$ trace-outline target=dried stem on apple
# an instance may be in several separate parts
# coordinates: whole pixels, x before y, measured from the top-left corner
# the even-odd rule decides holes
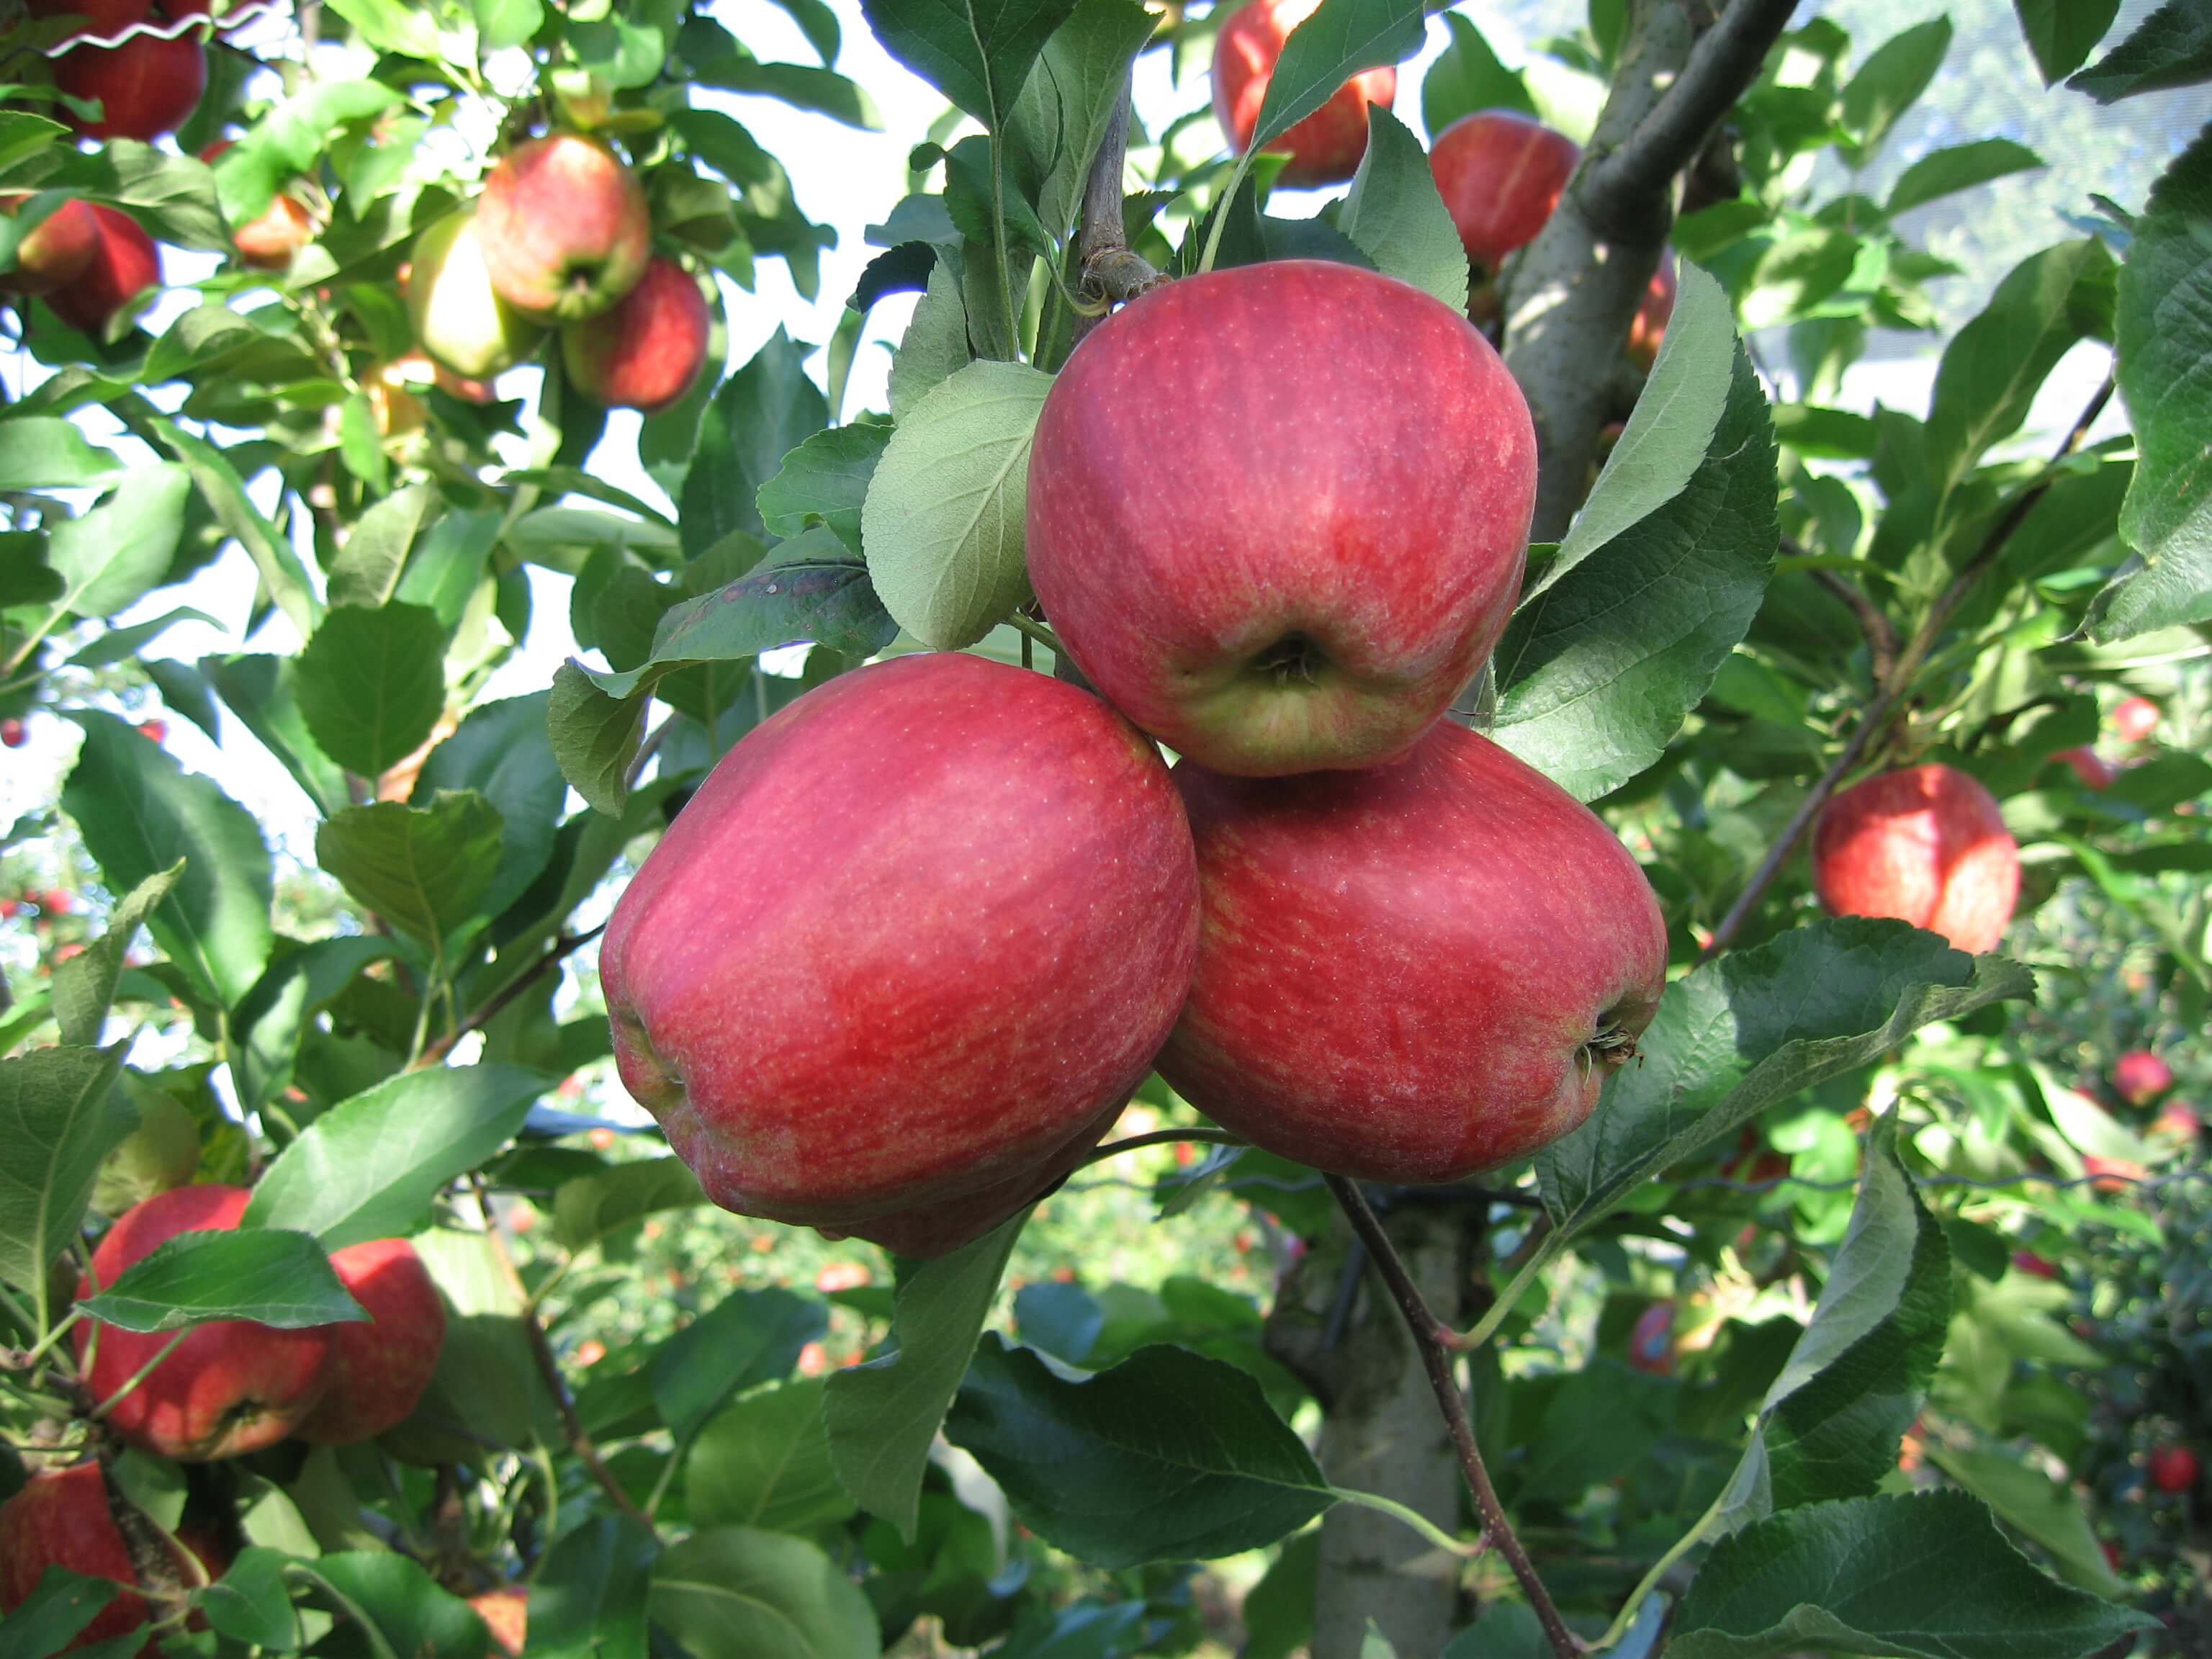
[[[2053,484],[2057,465],[2077,450],[2113,393],[2115,383],[2110,372],[2062,441],[2044,475],[2012,501],[1974,554],[1939,595],[1869,702],[1844,747],[1814,786],[1714,932],[1699,960],[1709,960],[1729,945],[1759,903],[1842,779],[1856,766],[1875,738],[1887,729],[1892,712],[1908,690],[1944,627],[1984,574],[1995,565],[2016,529]]]
[[[1474,1436],[1467,1407],[1453,1373],[1453,1334],[1436,1318],[1411,1279],[1382,1226],[1355,1182],[1331,1173],[1324,1178],[1395,1298],[1415,1343],[1481,1519],[1485,1540],[1503,1553],[1541,1626],[1556,1659],[1577,1659],[1583,1646],[1565,1625],[1509,1521],[1492,1486]]]
[[[1077,240],[1079,288],[1085,295],[1105,300],[1109,307],[1133,298],[1164,280],[1156,269],[1128,248],[1123,219],[1123,185],[1130,116],[1130,93],[1126,83],[1086,178]],[[1103,318],[1103,313],[1078,317],[1074,334],[1078,341]]]

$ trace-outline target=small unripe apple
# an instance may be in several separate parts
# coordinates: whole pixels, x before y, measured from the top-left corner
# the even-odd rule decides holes
[[[2192,1490],[2197,1483],[2201,1473],[2199,1461],[2194,1450],[2184,1445],[2168,1444],[2154,1449],[2148,1456],[2148,1469],[2151,1483],[2160,1492],[2177,1495]]]
[[[1217,33],[1212,73],[1213,111],[1232,148],[1240,154],[1249,148],[1269,83],[1289,34],[1316,9],[1320,0],[1249,0],[1228,16]],[[1345,82],[1318,110],[1295,124],[1266,148],[1290,157],[1279,179],[1286,186],[1310,186],[1346,181],[1356,173],[1367,143],[1369,104],[1390,108],[1397,83],[1395,67],[1382,66],[1361,72]]]
[[[1502,633],[1518,591],[1536,480],[1536,446],[1526,402],[1496,352],[1457,311],[1395,279],[1345,264],[1293,259],[1188,276],[1139,297],[1079,344],[1047,395],[1030,456],[1026,552],[1035,590],[1067,653],[1114,706],[1177,752],[1218,771],[1261,776],[1377,764],[1405,755],[1477,672]]]
[[[2119,769],[2114,763],[2098,754],[2093,747],[2083,745],[2061,751],[2054,757],[2069,767],[2083,787],[2093,791],[2103,791],[2118,777]]]
[[[99,227],[89,204],[81,199],[70,199],[57,208],[16,244],[14,269],[0,276],[0,292],[28,295],[45,295],[76,279],[93,258],[100,239]],[[0,210],[13,216],[27,197],[18,191],[0,201]]]
[[[2159,707],[2148,699],[2139,696],[2130,696],[2115,707],[2111,716],[2111,723],[2116,733],[2124,741],[2137,742],[2148,739],[2156,729],[2160,718]]]
[[[477,218],[465,210],[445,217],[422,233],[416,242],[405,291],[418,344],[433,361],[467,380],[489,380],[535,350],[544,331],[502,298],[489,282]]]
[[[73,280],[46,295],[46,302],[63,321],[82,332],[97,337],[104,334],[112,321],[148,289],[162,283],[160,253],[151,238],[131,216],[104,204],[88,204],[100,234],[90,258]]]
[[[1479,277],[1493,277],[1503,258],[1534,239],[1550,216],[1580,159],[1580,149],[1572,140],[1531,118],[1508,109],[1476,111],[1449,125],[1433,141],[1429,159],[1437,185]]]
[[[487,177],[475,210],[487,276],[497,293],[526,316],[543,323],[574,323],[612,308],[641,277],[652,252],[650,216],[643,185],[605,142],[574,134],[560,133],[527,141],[501,158]]]
[[[313,1409],[323,1393],[329,1328],[279,1329],[245,1321],[220,1321],[191,1327],[173,1350],[113,1405],[106,1420],[131,1444],[182,1462],[201,1462],[240,1455],[283,1439]],[[114,1222],[94,1254],[92,1279],[79,1285],[80,1297],[114,1283],[125,1269],[174,1236],[193,1231],[226,1231],[235,1228],[251,1195],[244,1188],[209,1184],[182,1187],[147,1199]],[[86,1380],[93,1397],[105,1401],[166,1348],[173,1334],[131,1332],[87,1319],[75,1327],[75,1349],[82,1368],[95,1328],[100,1333],[97,1351]]]
[[[1815,884],[1820,901],[1831,915],[1895,917],[1942,935],[1960,950],[1978,954],[1995,948],[2013,914],[2021,880],[2017,843],[2005,827],[1996,799],[1975,779],[1946,765],[1929,763],[1873,776],[1832,796],[1820,816],[1813,851]]]
[[[147,1623],[150,1613],[122,1533],[114,1521],[100,1465],[94,1460],[33,1475],[0,1509],[0,1613],[12,1614],[28,1599],[49,1565],[83,1576],[108,1580],[123,1587],[66,1647],[72,1650],[124,1637]],[[228,1565],[214,1542],[196,1534],[179,1540],[198,1557],[210,1579],[220,1577]],[[137,1650],[141,1659],[152,1659],[161,1650],[158,1638],[150,1638]],[[177,1562],[185,1583],[192,1576],[179,1550]]]
[[[416,1251],[405,1239],[367,1241],[331,1252],[330,1261],[341,1282],[369,1316],[368,1322],[343,1322],[329,1328],[331,1343],[326,1389],[319,1402],[295,1431],[298,1438],[316,1444],[344,1444],[372,1438],[402,1422],[413,1412],[436,1370],[447,1327],[445,1305]]]
[[[1191,995],[1157,1067],[1180,1095],[1218,1121],[1276,1154],[1341,1175],[1413,1185],[1448,1182],[1528,1154],[1582,1124],[1611,1072],[1630,1060],[1658,1005],[1668,957],[1665,922],[1638,863],[1599,818],[1550,780],[1488,739],[1444,720],[1396,765],[1273,779],[1228,778],[1182,760],[1175,769],[1198,852],[1204,924]]]
[[[902,1255],[938,1254],[981,1234],[1035,1198],[1101,1137],[1146,1071],[1183,1000],[1197,941],[1197,885],[1188,830],[1158,750],[1103,702],[1064,682],[973,656],[947,653],[899,657],[830,679],[745,735],[714,769],[628,885],[603,938],[601,971],[621,1077],[716,1202],[731,1210],[885,1242]]]
[[[101,139],[130,138],[149,142],[179,127],[191,117],[206,86],[206,52],[198,32],[189,31],[170,40],[151,33],[135,35],[112,47],[78,46],[60,55],[54,65],[55,85],[71,98],[100,103],[102,112],[99,118],[84,118],[59,110],[82,136]]]
[[[705,362],[712,318],[696,279],[673,260],[655,257],[631,290],[610,311],[562,330],[562,362],[570,384],[603,405],[653,412],[676,403],[690,390]]]
[[[2112,1085],[2121,1097],[2134,1105],[2144,1105],[2172,1087],[2175,1078],[2169,1066],[2160,1055],[2145,1049],[2133,1049],[2120,1054],[2113,1065]]]

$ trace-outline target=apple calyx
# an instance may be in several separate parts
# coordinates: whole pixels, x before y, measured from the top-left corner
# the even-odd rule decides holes
[[[1251,669],[1259,676],[1284,687],[1294,682],[1310,684],[1317,683],[1329,659],[1327,653],[1310,635],[1293,629],[1264,648],[1251,659]]]
[[[1619,1021],[1615,1012],[1609,1011],[1601,1029],[1580,1051],[1585,1063],[1584,1077],[1589,1076],[1599,1066],[1609,1071],[1617,1070],[1632,1060],[1641,1058],[1636,1034]]]

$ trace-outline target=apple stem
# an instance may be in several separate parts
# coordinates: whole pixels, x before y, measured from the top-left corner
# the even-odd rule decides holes
[[[1535,1613],[1556,1659],[1576,1659],[1586,1650],[1565,1625],[1498,1500],[1474,1435],[1465,1401],[1453,1372],[1452,1334],[1437,1319],[1415,1285],[1382,1224],[1355,1182],[1330,1173],[1324,1178],[1394,1297],[1415,1344],[1455,1449],[1481,1522],[1484,1539],[1504,1556],[1532,1609]]]
[[[1087,175],[1077,240],[1078,288],[1083,295],[1100,297],[1105,303],[1097,314],[1079,314],[1073,329],[1078,342],[1116,304],[1133,298],[1164,280],[1158,270],[1128,248],[1124,222],[1124,179],[1130,115],[1130,94],[1127,81]]]

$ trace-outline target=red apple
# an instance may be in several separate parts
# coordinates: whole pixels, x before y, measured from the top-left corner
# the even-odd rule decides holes
[[[313,215],[306,205],[289,195],[278,193],[259,216],[234,228],[233,240],[243,263],[258,269],[279,270],[289,268],[295,252],[314,240],[319,228]],[[210,164],[236,142],[222,138],[200,150],[198,159]]]
[[[53,1565],[87,1577],[106,1579],[124,1587],[66,1646],[65,1651],[119,1638],[145,1624],[150,1614],[124,1539],[111,1513],[105,1480],[97,1461],[35,1474],[0,1508],[0,1613],[13,1613],[31,1595],[46,1568]],[[183,1540],[214,1579],[227,1565],[213,1542],[195,1534]],[[149,1638],[137,1651],[145,1659],[161,1652],[159,1638]],[[187,1583],[191,1577],[179,1551],[179,1565]]]
[[[1674,1304],[1669,1300],[1660,1300],[1650,1304],[1638,1316],[1629,1338],[1627,1359],[1630,1368],[1656,1375],[1670,1375],[1674,1370]]]
[[[0,920],[13,919],[19,912],[21,902],[13,897],[0,897]]]
[[[490,1631],[493,1646],[513,1659],[521,1659],[526,1634],[529,1592],[526,1586],[512,1585],[495,1589],[468,1598],[469,1605],[478,1613]]]
[[[329,1328],[279,1329],[248,1322],[224,1320],[191,1327],[175,1349],[112,1407],[107,1419],[128,1443],[187,1462],[231,1457],[273,1443],[292,1431],[315,1406],[325,1390]],[[92,1282],[80,1285],[80,1296],[115,1282],[124,1270],[174,1235],[191,1231],[234,1229],[251,1196],[244,1188],[204,1184],[183,1187],[147,1199],[114,1222],[94,1254]],[[171,1333],[135,1333],[85,1320],[75,1330],[76,1350],[81,1368],[94,1330],[99,1331],[97,1352],[87,1380],[93,1397],[105,1401],[173,1340]]]
[[[24,295],[46,294],[76,279],[93,258],[100,239],[99,225],[88,202],[73,198],[59,205],[16,244],[14,269],[0,276],[0,292]],[[0,210],[12,216],[28,197],[18,191],[0,201]]]
[[[2135,1160],[2085,1153],[2082,1161],[2086,1173],[2094,1178],[2089,1182],[2094,1190],[2109,1194],[2124,1194],[2130,1191],[2149,1180],[2149,1171],[2143,1164]]]
[[[1493,277],[1503,258],[1534,239],[1550,216],[1580,160],[1580,149],[1572,140],[1531,118],[1510,110],[1491,109],[1474,112],[1449,125],[1433,141],[1429,159],[1437,186],[1480,280]]]
[[[1036,433],[1029,471],[1026,557],[1036,591],[1071,657],[1116,708],[1178,752],[1221,772],[1267,775],[1374,764],[1404,755],[1476,672],[1502,633],[1517,593],[1534,495],[1537,451],[1525,401],[1497,354],[1461,314],[1395,280],[1346,264],[1286,260],[1185,278],[1145,295],[1091,332],[1054,382]]]
[[[82,19],[84,26],[70,38],[111,39],[134,24],[147,21],[153,14],[152,0],[27,0],[26,11],[33,18],[76,17]]]
[[[166,721],[156,718],[140,722],[136,728],[140,734],[154,743],[159,744],[165,741],[167,731]]]
[[[99,229],[99,240],[91,258],[75,279],[46,295],[46,303],[64,322],[84,333],[97,336],[144,290],[163,282],[160,253],[152,240],[131,216],[104,204],[90,204],[90,210]]]
[[[2148,1456],[2148,1469],[2151,1483],[2160,1492],[2170,1494],[2185,1493],[2195,1487],[2201,1474],[2199,1461],[2193,1450],[2183,1445],[2165,1445],[2154,1449]]]
[[[2175,1079],[2168,1064],[2156,1054],[2144,1049],[2133,1049],[2122,1054],[2114,1063],[2112,1077],[2113,1086],[2121,1097],[2135,1105],[2144,1105],[2172,1087]]]
[[[418,1255],[406,1239],[392,1238],[356,1243],[331,1253],[331,1262],[342,1283],[369,1315],[369,1322],[345,1322],[331,1327],[326,1392],[295,1433],[310,1443],[343,1444],[372,1438],[402,1422],[412,1413],[437,1367],[447,1326],[446,1307]]]
[[[1200,865],[1203,926],[1190,1000],[1158,1065],[1164,1078],[1194,1107],[1271,1152],[1335,1173],[1411,1185],[1447,1182],[1528,1154],[1575,1128],[1590,1114],[1607,1075],[1632,1056],[1662,992],[1668,949],[1660,908],[1636,862],[1595,814],[1507,750],[1453,723],[1440,722],[1399,765],[1268,780],[1229,778],[1182,761],[1173,774],[1190,817]]]
[[[603,939],[601,971],[620,1074],[717,1203],[737,1212],[882,1240],[908,1254],[950,1249],[1012,1214],[1098,1139],[1145,1073],[1181,1006],[1196,947],[1197,886],[1188,833],[1156,749],[1103,702],[1065,683],[969,655],[904,656],[832,679],[753,730],[724,757],[629,884]]]
[[[2117,734],[2124,741],[2137,742],[2148,739],[2156,729],[2160,718],[2160,709],[2155,703],[2141,696],[2131,696],[2118,704],[2112,712],[2111,723]]]
[[[25,726],[20,719],[11,717],[0,721],[0,746],[16,749],[24,746],[27,740]]]
[[[696,280],[673,260],[655,257],[631,290],[610,311],[562,331],[562,359],[570,384],[602,404],[653,412],[670,406],[690,391],[705,362],[712,315]]]
[[[2018,849],[1990,792],[1975,779],[1945,765],[1929,763],[1874,776],[1838,793],[1826,805],[1816,829],[1813,854],[1815,885],[1821,902],[1831,915],[1894,917],[1942,935],[1956,948],[1978,954],[1996,947],[2012,915],[2021,882]]]
[[[1672,251],[1662,251],[1659,264],[1632,321],[1627,345],[1628,356],[1647,370],[1653,365],[1675,302],[1678,288]]]
[[[69,914],[73,907],[70,895],[64,890],[47,890],[38,895],[38,901],[42,911],[51,915],[61,915]]]
[[[544,323],[580,321],[611,309],[639,282],[651,255],[651,225],[645,191],[635,174],[603,141],[573,134],[555,134],[526,142],[501,158],[487,177],[476,210],[485,267],[495,290],[527,316]]]
[[[2014,1268],[2030,1276],[2047,1280],[2058,1280],[2062,1275],[2056,1266],[2037,1253],[2023,1249],[2013,1253],[2011,1261]]]
[[[2203,1132],[2203,1120],[2195,1109],[2182,1102],[2170,1101],[2161,1107],[2153,1125],[2153,1132],[2186,1142],[2194,1142]]]
[[[1212,73],[1214,113],[1234,149],[1240,154],[1249,149],[1272,75],[1290,33],[1316,10],[1320,0],[1249,0],[1230,15],[1217,33]],[[1385,66],[1362,72],[1343,84],[1317,111],[1292,125],[1267,148],[1291,158],[1279,176],[1282,184],[1293,186],[1313,186],[1351,179],[1365,152],[1370,103],[1390,108],[1397,83],[1395,68]]]
[[[501,296],[491,283],[477,217],[460,210],[437,222],[417,236],[409,272],[402,283],[419,347],[434,362],[469,382],[487,380],[518,362],[537,348],[543,331]]]
[[[198,32],[189,31],[171,40],[151,33],[134,35],[114,47],[77,46],[55,59],[54,79],[58,88],[74,99],[99,101],[103,112],[96,120],[64,115],[81,135],[102,139],[125,137],[149,142],[179,127],[191,116],[204,90],[207,70],[204,46]]]
[[[2093,791],[2102,791],[2118,778],[2120,770],[2113,763],[2099,755],[2093,747],[2083,745],[2061,751],[2054,758],[2065,763],[2073,770],[2081,786]]]

